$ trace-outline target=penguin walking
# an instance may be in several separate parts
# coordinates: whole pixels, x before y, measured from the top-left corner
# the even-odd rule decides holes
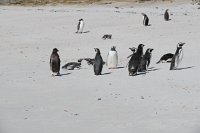
[[[79,22],[77,26],[77,32],[75,33],[83,33],[84,26],[85,24],[84,25],[84,20],[83,19],[79,19]]]
[[[143,53],[143,49],[144,45],[143,44],[139,44],[138,48],[137,49],[136,53],[134,53],[129,61],[128,66],[129,76],[132,76],[137,75],[138,69],[142,59]]]
[[[127,59],[131,57],[132,57],[132,55],[136,52],[136,48],[134,47],[130,48],[129,48],[132,52],[132,54],[127,57]]]
[[[57,52],[58,52],[58,49],[56,48],[54,48],[52,53],[50,57],[50,69],[52,73],[52,76],[56,76],[60,75],[60,61],[61,63],[59,56]]]
[[[177,69],[177,68],[182,60],[183,56],[183,50],[182,46],[186,43],[180,42],[179,42],[177,46],[177,48],[175,53],[172,59],[170,67],[170,70],[174,70]]]
[[[95,56],[94,63],[93,68],[94,66],[94,74],[97,75],[101,75],[102,70],[103,66],[103,60],[101,56],[100,50],[97,48],[95,48],[96,55]]]
[[[143,25],[145,26],[149,26],[149,20],[148,16],[144,13],[142,13],[143,17],[144,17],[143,20]]]
[[[164,19],[165,21],[169,21],[170,20],[169,17],[169,12],[168,14],[169,9],[166,9],[164,15]]]
[[[109,69],[113,69],[117,68],[118,62],[118,54],[116,50],[116,47],[114,46],[112,47],[111,48],[111,49],[108,54],[107,59],[107,63],[106,63]]]
[[[145,53],[143,57],[142,58],[139,69],[139,72],[146,72],[147,71],[150,64],[151,59],[152,55],[152,53],[153,49],[149,48],[148,48]]]
[[[173,58],[174,54],[170,53],[166,53],[168,54],[163,55],[160,59],[156,64],[157,64],[161,62],[161,63],[166,62],[171,62],[172,58]]]

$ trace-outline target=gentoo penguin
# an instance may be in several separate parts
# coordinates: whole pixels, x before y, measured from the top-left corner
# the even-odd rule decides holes
[[[102,70],[103,66],[103,60],[101,56],[100,50],[97,48],[95,48],[95,50],[96,54],[94,60],[94,66],[93,64],[94,70],[94,74],[97,75],[101,75]]]
[[[132,54],[127,57],[127,59],[131,57],[132,57],[132,55],[136,52],[136,48],[134,47],[130,48],[129,48],[132,52]]]
[[[60,60],[59,56],[57,52],[58,52],[58,49],[56,48],[54,48],[52,53],[50,57],[50,69],[52,72],[52,76],[59,75],[61,74],[59,73],[60,71]]]
[[[156,64],[157,64],[161,62],[161,63],[166,62],[171,62],[172,58],[173,58],[174,54],[170,53],[166,53],[168,54],[163,55],[160,59]]]
[[[70,62],[66,64],[63,66],[61,67],[64,69],[70,70],[74,70],[76,67],[76,69],[80,69],[81,65],[81,61],[83,60],[78,60],[78,62]]]
[[[177,46],[177,47],[176,51],[172,59],[170,67],[170,70],[173,70],[177,68],[182,60],[183,56],[183,50],[182,46],[186,43],[180,42],[179,42]]]
[[[77,32],[75,33],[83,33],[84,23],[83,19],[79,19],[79,22],[77,26]]]
[[[132,76],[137,75],[138,70],[143,54],[143,49],[144,45],[143,44],[139,44],[138,48],[137,49],[136,53],[134,53],[129,61],[128,66],[129,76]]]
[[[164,17],[165,21],[169,21],[169,15],[168,10],[170,9],[166,9],[165,14],[164,12]]]
[[[139,72],[146,72],[148,69],[151,59],[153,49],[149,48],[148,48],[145,53],[143,57],[142,58],[139,69]]]
[[[143,25],[145,26],[149,26],[149,20],[148,16],[144,13],[141,14],[144,16],[143,21]]]
[[[107,59],[107,63],[106,63],[109,69],[113,69],[117,68],[118,62],[118,55],[116,49],[116,47],[114,46],[112,47],[111,48],[111,49],[108,54]]]

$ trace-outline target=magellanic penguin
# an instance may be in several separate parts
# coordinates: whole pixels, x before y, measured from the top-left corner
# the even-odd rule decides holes
[[[127,57],[127,59],[131,57],[132,57],[132,55],[136,52],[136,48],[134,47],[130,48],[129,48],[132,52],[132,54]]]
[[[168,14],[169,9],[166,9],[165,13],[164,14],[164,19],[165,21],[169,21],[170,20],[169,17],[169,12]]]
[[[128,66],[129,76],[132,76],[137,75],[138,69],[142,59],[143,53],[143,49],[144,45],[143,44],[139,44],[138,48],[137,49],[136,53],[134,53],[129,61]]]
[[[85,24],[84,25],[84,20],[83,19],[79,19],[79,22],[77,26],[77,32],[75,33],[83,33],[83,29]]]
[[[170,53],[168,53],[164,55],[160,58],[160,60],[155,64],[167,62],[171,62],[172,58],[173,58],[174,54]]]
[[[182,46],[186,43],[180,42],[179,42],[177,46],[177,48],[175,53],[172,59],[170,67],[170,70],[174,70],[177,69],[177,68],[182,60],[183,56],[183,50]]]
[[[111,49],[108,53],[107,59],[107,63],[106,63],[108,68],[110,69],[114,69],[117,68],[118,62],[118,54],[116,50],[116,47],[114,46],[112,47],[111,48]]]
[[[149,48],[148,48],[145,53],[143,57],[142,58],[139,69],[139,72],[146,72],[147,71],[150,64],[151,59],[152,55],[152,53],[153,49]]]
[[[95,48],[96,56],[95,54],[94,62],[94,66],[93,64],[94,70],[94,74],[97,75],[101,75],[102,70],[103,66],[104,63],[102,58],[101,55],[100,50],[97,48]]]
[[[52,76],[55,76],[60,75],[60,61],[61,63],[59,56],[57,52],[58,52],[58,49],[56,48],[54,48],[50,58],[50,69],[52,73]]]
[[[149,26],[149,20],[148,16],[144,13],[142,13],[143,17],[144,17],[143,20],[143,25],[145,26]]]

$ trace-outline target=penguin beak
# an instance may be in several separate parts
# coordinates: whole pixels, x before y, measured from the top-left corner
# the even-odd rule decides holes
[[[142,48],[143,47],[146,45],[142,44]]]

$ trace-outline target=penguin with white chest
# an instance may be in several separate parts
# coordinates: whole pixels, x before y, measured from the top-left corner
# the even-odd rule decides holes
[[[77,26],[77,32],[75,33],[83,33],[84,26],[85,24],[84,25],[84,20],[83,19],[79,19],[79,22]]]
[[[143,20],[143,25],[145,26],[149,26],[149,20],[148,16],[144,13],[142,13],[143,17],[144,17]]]
[[[102,73],[103,64],[104,64],[103,60],[101,56],[100,50],[97,48],[95,48],[96,55],[95,55],[93,67],[94,67],[94,74],[97,75],[101,75],[102,74],[101,71]]]
[[[113,69],[117,68],[118,62],[118,54],[116,50],[116,48],[114,45],[109,52],[107,58],[107,63],[106,63],[109,69]]]
[[[52,73],[52,76],[56,76],[60,75],[60,61],[61,63],[59,56],[57,52],[58,52],[58,49],[56,48],[54,48],[52,53],[50,57],[50,69]]]
[[[170,67],[170,70],[174,70],[177,69],[177,68],[182,60],[183,58],[183,48],[182,48],[185,43],[181,42],[179,43],[178,43],[176,51],[172,59]]]

